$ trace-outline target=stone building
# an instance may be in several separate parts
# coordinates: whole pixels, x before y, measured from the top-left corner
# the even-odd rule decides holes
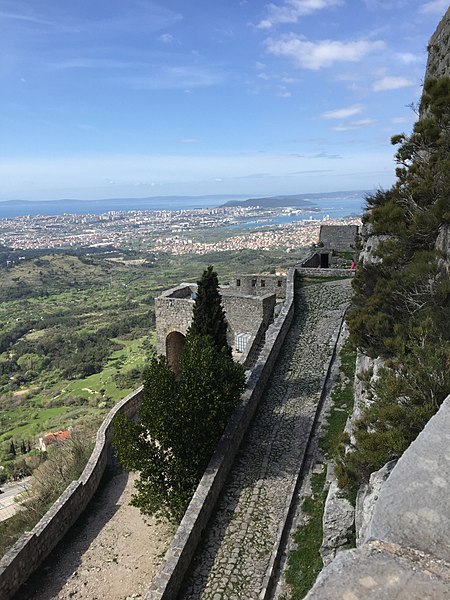
[[[285,298],[286,292],[286,275],[247,275],[238,274],[230,281],[230,288],[235,293],[254,295],[265,295],[271,293],[275,293],[277,298],[281,299]]]
[[[265,293],[266,287],[260,285],[265,278],[255,276],[241,276],[241,282],[248,277],[251,284],[242,286],[245,290],[255,290],[253,294],[240,292],[240,285],[229,286],[221,286],[222,303],[228,325],[228,341],[237,359],[246,366],[263,337],[268,326],[273,319],[276,302],[276,294],[270,290],[278,287],[278,280],[283,281],[280,290],[287,285],[282,278],[267,280],[269,290]],[[191,323],[195,294],[198,285],[189,283],[183,283],[176,287],[165,291],[155,299],[156,332],[157,336],[157,352],[166,356],[175,373],[179,368],[179,356],[184,345],[186,333]],[[259,281],[259,286],[251,286],[252,277]]]
[[[359,227],[356,225],[321,225],[319,237],[320,243],[322,243],[324,248],[332,249],[338,251],[352,251],[356,250]]]

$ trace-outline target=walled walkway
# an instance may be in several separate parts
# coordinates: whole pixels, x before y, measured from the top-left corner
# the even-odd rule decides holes
[[[346,280],[307,286],[296,291],[296,316],[271,378],[271,382],[265,394],[226,484],[215,517],[205,533],[204,541],[194,561],[190,576],[179,596],[179,600],[247,600],[259,598],[274,548],[280,535],[280,519],[284,513],[302,463],[307,442],[320,396],[322,377],[332,353],[331,339],[338,326],[343,308],[350,300],[350,282]]]

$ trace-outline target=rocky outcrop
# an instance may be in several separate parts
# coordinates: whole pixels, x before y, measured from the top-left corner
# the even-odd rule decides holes
[[[324,566],[328,565],[335,557],[337,553],[346,548],[353,537],[355,512],[354,508],[347,498],[345,498],[338,486],[334,472],[333,463],[329,463],[327,473],[327,480],[329,487],[324,509],[323,524],[323,539],[320,552]]]
[[[367,541],[355,550],[341,552],[321,573],[305,600],[336,600],[336,598],[373,600],[392,599],[406,600],[428,598],[436,600],[448,600],[450,596],[450,546],[448,533],[450,529],[450,395],[398,461],[380,492],[366,536]]]
[[[426,77],[433,77],[450,76],[450,57],[448,53],[448,48],[450,36],[450,7],[441,20],[430,40],[428,48],[429,52],[426,73]]]
[[[369,483],[360,487],[356,500],[355,521],[356,545],[358,546],[365,542],[367,537],[367,533],[372,519],[375,507],[383,486],[390,475],[397,461],[391,461],[370,476]]]

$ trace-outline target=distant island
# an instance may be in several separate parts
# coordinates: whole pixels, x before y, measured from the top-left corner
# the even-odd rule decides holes
[[[262,208],[292,207],[299,208],[304,208],[310,211],[317,211],[320,209],[315,205],[314,200],[335,199],[335,200],[344,199],[346,200],[354,198],[358,198],[371,192],[363,190],[362,191],[343,191],[323,193],[284,195],[279,195],[267,197],[252,198],[244,200],[230,200],[220,206],[223,207],[241,207],[258,206]]]
[[[46,200],[8,200],[0,201],[0,219],[22,216],[39,216],[73,214],[101,214],[113,211],[122,212],[127,211],[160,210],[188,210],[199,209],[252,207],[258,206],[262,209],[274,209],[288,207],[298,208],[311,213],[316,213],[325,210],[332,215],[335,206],[347,207],[344,212],[340,212],[339,216],[343,216],[353,213],[358,213],[364,197],[369,192],[362,190],[354,191],[314,193],[310,194],[279,195],[249,198],[245,195],[229,194],[194,196],[160,196],[133,198],[108,198],[89,200],[72,199]]]

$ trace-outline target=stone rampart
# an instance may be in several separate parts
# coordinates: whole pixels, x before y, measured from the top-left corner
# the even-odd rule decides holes
[[[179,286],[163,292],[159,297],[155,298],[155,307],[157,346],[157,353],[166,355],[166,340],[168,335],[173,331],[177,331],[185,335],[192,321],[192,313],[194,301],[191,297],[192,293],[196,291],[197,286],[193,284],[184,283]]]
[[[298,274],[302,276],[309,277],[316,277],[320,278],[333,277],[352,277],[356,274],[354,269],[346,269],[330,268],[326,269],[314,268],[296,267]]]
[[[301,267],[306,268],[328,268],[331,263],[332,259],[332,249],[323,250],[325,249],[317,249],[311,254],[301,263]]]
[[[287,276],[286,298],[281,312],[267,330],[265,344],[252,371],[241,401],[234,412],[177,531],[160,570],[150,587],[145,597],[146,600],[174,600],[181,585],[185,574],[191,562],[203,532],[209,520],[245,433],[257,407],[292,321],[294,313],[294,283],[295,269],[291,269]]]
[[[450,35],[450,7],[441,20],[431,38],[428,46],[429,50],[426,72],[426,77],[433,77],[450,76],[450,59],[448,51]]]
[[[132,416],[136,413],[142,393],[142,386],[118,403],[109,413],[98,430],[94,449],[79,479],[72,482],[34,528],[29,532],[23,535],[17,542],[4,556],[0,562],[0,599],[5,600],[11,598],[18,589],[39,566],[78,518],[86,507],[97,489],[107,464],[111,462],[113,454],[111,448],[112,422],[116,414],[121,413]]]
[[[247,275],[237,274],[230,282],[230,288],[235,293],[255,295],[264,295],[270,293],[275,293],[277,298],[285,298],[287,276],[279,275]]]
[[[227,287],[220,289],[222,297],[222,303],[228,324],[228,339],[230,346],[235,347],[235,336],[240,333],[250,334],[251,338],[250,346],[247,352],[253,347],[258,345],[264,332],[272,318],[277,296],[272,292],[258,295],[244,294],[237,290]],[[167,355],[166,341],[169,334],[175,331],[185,335],[191,323],[194,303],[192,295],[197,289],[196,285],[184,283],[179,286],[166,291],[155,299],[155,307],[157,342],[157,353]]]
[[[355,251],[359,227],[356,225],[321,225],[320,228],[319,240],[323,243],[324,247],[339,251]]]

